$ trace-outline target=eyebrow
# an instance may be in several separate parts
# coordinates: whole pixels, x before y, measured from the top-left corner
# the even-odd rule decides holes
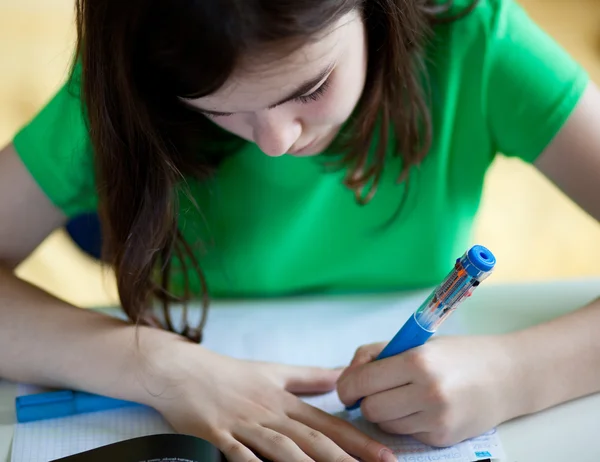
[[[304,95],[329,75],[335,66],[335,62],[332,62],[322,70],[319,74],[303,83],[289,95],[278,102],[267,107],[271,109]],[[234,113],[213,111],[196,107],[197,110],[203,113],[218,116],[232,115]]]

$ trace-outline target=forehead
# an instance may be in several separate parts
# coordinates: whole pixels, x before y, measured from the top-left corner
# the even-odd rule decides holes
[[[302,83],[315,77],[322,71],[342,58],[349,42],[348,35],[353,33],[360,16],[353,12],[342,17],[332,27],[315,37],[311,37],[305,42],[294,47],[277,47],[244,57],[236,70],[219,90],[212,94],[189,102],[202,109],[223,112],[248,112],[264,109],[299,87]]]

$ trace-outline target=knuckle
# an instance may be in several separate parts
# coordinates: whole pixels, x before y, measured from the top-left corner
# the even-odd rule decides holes
[[[406,352],[406,359],[407,363],[422,374],[428,375],[435,370],[432,366],[432,362],[429,356],[426,351],[425,346],[423,346]]]
[[[415,371],[422,371],[425,360],[424,359],[424,355],[419,352],[419,348],[414,349],[406,351],[408,352],[403,353],[406,366],[410,368]]]
[[[344,403],[348,404],[355,399],[359,399],[358,397],[363,396],[362,390],[370,390],[371,377],[363,371],[357,369],[351,377],[350,376],[346,377],[339,382],[337,391],[340,398]]]
[[[365,437],[361,444],[363,452],[364,452],[368,454],[378,455],[379,452],[382,446],[382,445],[373,439],[369,437]]]
[[[316,430],[312,429],[308,432],[308,438],[313,441],[321,441],[324,437],[324,435],[320,432]]]
[[[433,381],[427,388],[427,401],[436,407],[444,410],[448,407],[450,400],[450,394],[445,386],[439,382]]]
[[[273,432],[273,433],[269,435],[269,438],[272,443],[277,446],[283,446],[287,444],[288,442],[288,438],[281,434],[276,432]]]
[[[364,398],[361,404],[361,413],[365,420],[372,422],[376,420],[378,413],[378,409],[374,401],[368,397]]]
[[[227,453],[237,453],[242,452],[244,447],[241,443],[236,440],[232,440],[232,437],[224,431],[216,428],[209,428],[207,431],[206,438],[218,447],[222,452]]]
[[[342,402],[346,402],[346,398],[348,395],[348,380],[343,376],[339,381],[337,384],[337,392],[338,396]]]
[[[233,454],[242,453],[244,449],[244,447],[241,443],[237,442],[232,442],[227,445],[225,452],[228,454]]]
[[[355,385],[358,390],[370,390],[373,379],[371,374],[367,373],[363,370],[358,372],[355,376]]]

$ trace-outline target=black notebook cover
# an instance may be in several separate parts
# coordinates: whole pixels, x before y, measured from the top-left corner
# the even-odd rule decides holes
[[[159,434],[140,437],[111,444],[48,462],[173,462],[220,462],[225,460],[217,448],[205,440],[191,436],[178,434]]]

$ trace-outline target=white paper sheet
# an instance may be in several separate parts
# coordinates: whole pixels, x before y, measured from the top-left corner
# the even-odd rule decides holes
[[[13,445],[12,462],[44,462],[134,437],[164,433],[174,433],[169,424],[154,410],[143,407],[133,407],[36,422],[17,425]],[[434,448],[421,443],[408,436],[390,436],[362,418],[359,411],[346,412],[335,392],[303,399],[310,404],[349,421],[362,431],[385,444],[395,452],[399,462],[421,462],[438,461],[469,462],[490,458],[497,458],[501,460],[505,457],[501,442],[495,429],[475,439],[447,448]]]
[[[425,297],[426,293],[422,292],[401,300],[388,296],[322,300],[312,302],[300,299],[286,302],[284,307],[277,301],[230,306],[216,306],[210,313],[203,345],[218,352],[240,358],[329,367],[345,365],[350,361],[356,348],[361,344],[389,340]],[[143,408],[128,408],[16,425],[11,462],[43,462],[133,437],[173,431],[157,412]],[[424,462],[444,460],[471,462],[485,457],[503,457],[502,447],[495,431],[448,449],[433,449],[406,437],[397,437],[393,439],[362,419],[349,415],[348,419],[359,428],[397,449],[398,460],[404,462]],[[305,399],[310,403],[331,413],[339,413],[344,407],[333,393]],[[463,333],[460,325],[451,317],[437,335]],[[36,388],[20,387],[20,395],[35,392]]]

